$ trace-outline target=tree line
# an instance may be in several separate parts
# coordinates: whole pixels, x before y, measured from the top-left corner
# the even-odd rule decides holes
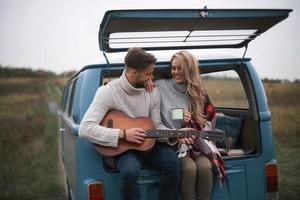
[[[73,70],[68,71],[57,74],[51,71],[41,70],[42,69],[34,70],[30,68],[20,67],[22,68],[16,67],[5,67],[0,65],[0,77],[53,77],[57,76],[64,77],[72,77],[76,72],[77,71]],[[290,81],[286,79],[276,79],[264,78],[263,77],[262,82],[267,83],[280,83],[289,82],[300,83],[300,79],[295,79],[294,81]],[[218,78],[220,78],[228,80],[234,79],[236,78],[226,77],[217,77]],[[211,79],[216,77],[205,76],[203,79]]]
[[[53,77],[60,76],[65,77],[69,77],[76,73],[74,70],[65,72],[58,74],[55,73],[51,71],[38,69],[39,70],[30,69],[32,68],[18,67],[9,67],[1,66],[0,64],[0,77],[7,77],[5,78],[14,77]]]

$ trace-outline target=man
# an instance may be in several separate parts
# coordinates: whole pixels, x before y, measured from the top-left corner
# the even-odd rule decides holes
[[[153,70],[156,59],[152,54],[146,52],[140,48],[130,48],[125,58],[125,69],[120,78],[110,82],[106,85],[99,88],[96,93],[94,98],[81,123],[79,130],[79,136],[87,139],[94,143],[105,146],[117,147],[120,140],[124,140],[127,142],[141,144],[145,136],[145,130],[138,127],[133,127],[126,130],[107,128],[99,125],[106,113],[110,110],[117,110],[122,112],[131,117],[147,117],[151,118],[157,128],[162,126],[160,119],[160,99],[159,94],[156,88],[149,94],[145,89],[145,85],[148,80],[153,78]],[[115,159],[116,166],[121,174],[121,196],[126,200],[135,200],[140,199],[140,193],[137,181],[141,167],[140,158],[142,158],[144,164],[161,173],[159,200],[174,200],[178,199],[178,195],[180,180],[180,164],[176,154],[169,145],[157,142],[152,150],[147,153],[143,153],[133,150],[129,150],[117,156]]]

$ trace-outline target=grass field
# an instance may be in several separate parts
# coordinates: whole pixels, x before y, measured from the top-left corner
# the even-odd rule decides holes
[[[28,78],[1,78],[0,83],[0,156],[1,160],[0,171],[0,199],[65,199],[65,189],[63,183],[62,173],[59,164],[58,147],[59,141],[58,122],[57,115],[48,111],[48,103],[52,101],[59,102],[64,79]],[[300,165],[299,153],[300,149],[299,141],[300,137],[299,121],[300,105],[300,84],[284,83],[273,83],[271,84],[264,84],[267,92],[269,106],[272,113],[272,122],[277,158],[279,165],[279,181],[280,199],[298,199],[300,188],[299,180],[300,176],[298,168]]]
[[[279,189],[280,199],[284,200],[288,199],[295,200],[300,198],[300,172],[299,168],[300,164],[300,144],[299,146],[300,138],[300,120],[299,116],[300,110],[300,84],[286,83],[275,83],[271,84],[269,83],[264,85],[268,98],[268,104],[272,114],[272,125],[275,143],[276,156],[279,164]]]
[[[0,171],[0,199],[65,199],[65,192],[58,160],[58,120],[56,114],[48,113],[48,103],[51,101],[59,101],[61,94],[61,86],[62,80],[47,79],[39,78],[30,78],[6,79],[4,78],[0,80],[0,122],[1,126],[0,133],[0,156],[1,160]]]

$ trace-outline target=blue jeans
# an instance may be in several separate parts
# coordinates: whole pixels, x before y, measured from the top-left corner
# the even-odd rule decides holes
[[[159,193],[159,200],[179,200],[180,182],[180,162],[174,150],[168,145],[157,142],[154,147],[150,152],[146,153],[142,153],[135,151],[127,151],[120,155],[115,159],[116,165],[121,175],[121,195],[124,200],[140,200],[140,192],[138,186],[137,180],[141,169],[141,165],[140,160],[142,160],[144,164],[148,166],[152,169],[160,172],[161,175]]]

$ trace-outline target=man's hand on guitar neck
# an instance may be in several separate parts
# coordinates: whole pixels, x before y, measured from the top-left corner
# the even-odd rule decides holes
[[[146,137],[145,130],[143,128],[139,128],[135,127],[134,128],[130,128],[125,130],[126,129],[120,129],[120,135],[119,133],[121,139],[124,139],[124,141],[129,142],[140,144],[144,141],[145,135]]]

